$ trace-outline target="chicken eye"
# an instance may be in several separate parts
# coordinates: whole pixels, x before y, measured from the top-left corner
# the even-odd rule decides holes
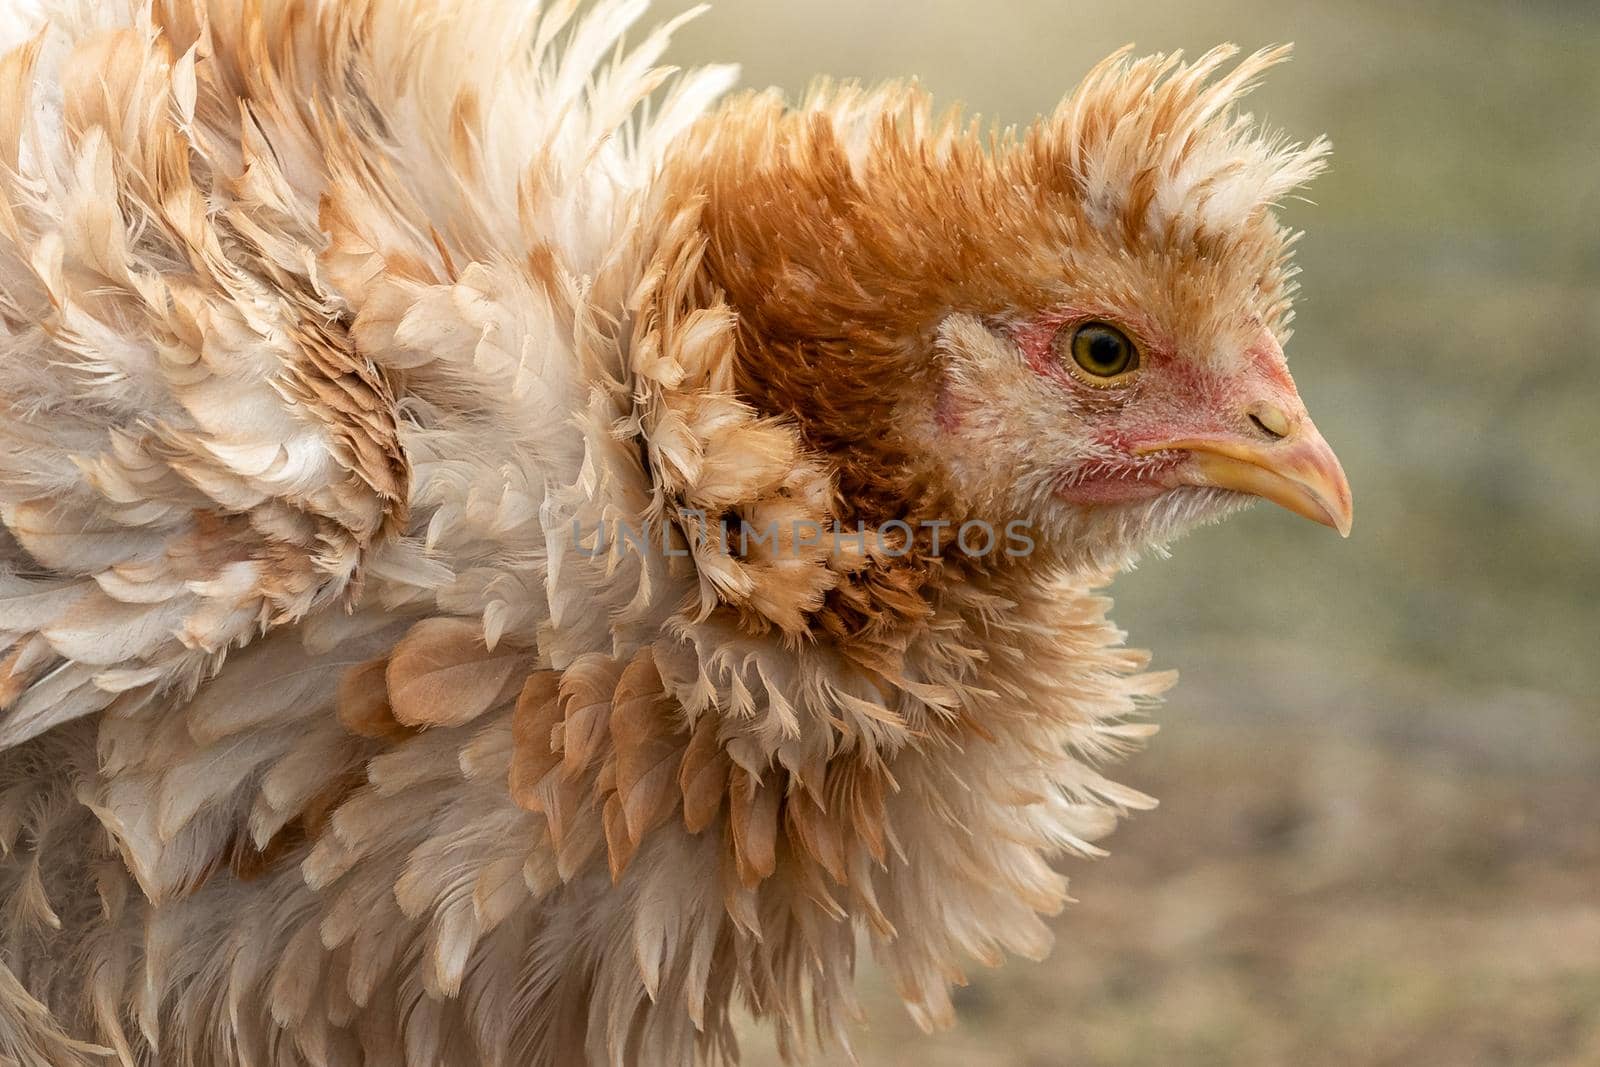
[[[1119,329],[1104,322],[1090,322],[1078,327],[1071,338],[1071,354],[1078,367],[1088,375],[1095,378],[1112,378],[1138,368],[1138,351],[1130,339]]]

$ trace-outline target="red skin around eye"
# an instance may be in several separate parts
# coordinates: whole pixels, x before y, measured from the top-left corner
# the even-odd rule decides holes
[[[1063,313],[1045,315],[1012,330],[1012,339],[1022,351],[1031,370],[1039,376],[1070,384],[1074,383],[1071,373],[1063,367],[1052,345],[1061,328],[1075,316]]]
[[[1149,443],[1184,436],[1218,399],[1219,384],[1199,368],[1174,358],[1162,348],[1146,343],[1142,350],[1144,373],[1156,372],[1159,386],[1140,390],[1136,409],[1119,408],[1119,394],[1085,384],[1065,365],[1055,342],[1061,331],[1078,322],[1095,320],[1096,314],[1070,311],[1047,313],[1013,329],[1011,335],[1033,372],[1088,404],[1103,405],[1100,415],[1087,416],[1102,423],[1092,431],[1104,459],[1064,466],[1056,483],[1057,498],[1080,505],[1116,504],[1148,499],[1167,491],[1173,483],[1167,475],[1187,461],[1187,456],[1167,454],[1137,455],[1138,448]],[[1146,324],[1128,324],[1145,338],[1155,336]]]
[[[1126,316],[1103,315],[1073,308],[1044,313],[1012,329],[1011,337],[1023,353],[1031,370],[1042,377],[1066,384],[1075,391],[1087,388],[1065,366],[1055,346],[1056,337],[1069,325],[1111,318],[1124,323],[1142,340],[1141,351],[1145,366],[1167,366],[1174,363],[1166,349],[1145,340],[1156,335],[1149,324],[1141,321],[1128,321]]]

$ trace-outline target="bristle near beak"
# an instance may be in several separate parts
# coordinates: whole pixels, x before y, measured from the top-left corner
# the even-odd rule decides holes
[[[1173,440],[1140,449],[1141,454],[1169,451],[1190,452],[1190,461],[1173,471],[1173,484],[1218,487],[1261,497],[1311,520],[1327,525],[1348,538],[1353,519],[1353,505],[1350,487],[1339,460],[1309,418],[1300,417],[1295,424],[1268,425],[1256,420],[1275,440],[1261,441],[1232,436],[1208,436]]]

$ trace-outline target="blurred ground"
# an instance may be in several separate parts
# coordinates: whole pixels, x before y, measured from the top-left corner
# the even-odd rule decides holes
[[[920,1037],[872,975],[863,982],[871,1025],[858,1043],[864,1065],[1003,1067],[1118,1064],[1600,1064],[1600,254],[1600,6],[1585,2],[1227,0],[1129,5],[1043,0],[876,2],[857,0],[725,0],[680,36],[679,61],[740,60],[749,85],[801,90],[811,77],[918,76],[939,98],[1011,123],[1048,111],[1095,59],[1128,40],[1145,50],[1296,41],[1296,60],[1273,74],[1250,106],[1300,139],[1330,134],[1335,165],[1286,215],[1309,232],[1291,365],[1319,425],[1343,458],[1356,492],[1356,529],[1350,542],[1266,508],[1195,535],[1117,583],[1118,620],[1185,678],[1159,716],[1165,729],[1120,777],[1164,800],[1110,838],[1111,859],[1070,866],[1079,903],[1056,921],[1060,945],[1049,961],[975,974],[956,1033]]]

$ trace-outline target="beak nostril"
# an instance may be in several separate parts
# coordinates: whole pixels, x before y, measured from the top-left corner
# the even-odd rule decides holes
[[[1270,405],[1259,405],[1252,408],[1247,414],[1252,424],[1265,435],[1274,440],[1281,440],[1288,436],[1292,428],[1289,419],[1280,409]]]
[[[1264,422],[1260,416],[1254,413],[1250,413],[1249,418],[1253,425],[1265,435],[1275,440],[1279,440],[1285,437],[1287,434],[1278,432]]]

